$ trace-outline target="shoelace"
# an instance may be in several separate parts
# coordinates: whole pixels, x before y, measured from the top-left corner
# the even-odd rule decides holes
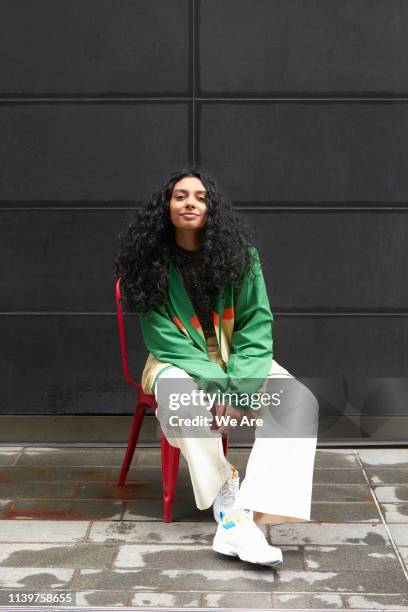
[[[229,498],[233,500],[235,497],[236,493],[239,488],[239,474],[235,467],[233,469],[231,476],[224,484],[220,492],[220,495],[223,501],[225,501]]]
[[[235,493],[237,489],[237,484],[236,486],[237,479],[228,479],[224,484],[221,490],[221,498],[222,498],[224,502],[226,499],[234,497]]]

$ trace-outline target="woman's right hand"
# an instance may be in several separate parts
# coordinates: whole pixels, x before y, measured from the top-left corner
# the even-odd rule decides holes
[[[236,419],[238,423],[239,423],[243,416],[244,412],[228,404],[219,404],[215,403],[211,409],[211,413],[213,414],[213,419],[210,430],[214,431],[218,431],[220,433],[225,433],[232,425],[230,425],[231,419]],[[220,417],[224,415],[225,421],[224,423],[217,424],[215,418],[216,416]]]

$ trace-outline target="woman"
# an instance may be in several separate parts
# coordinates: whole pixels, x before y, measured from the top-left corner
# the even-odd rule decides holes
[[[239,423],[255,409],[239,401],[258,391],[275,377],[291,383],[285,398],[284,415],[297,422],[296,410],[302,405],[302,415],[315,415],[316,401],[313,394],[273,359],[272,325],[273,321],[257,248],[253,244],[249,228],[237,216],[212,177],[201,171],[188,168],[172,174],[150,198],[123,236],[116,257],[116,273],[121,276],[126,308],[138,315],[144,341],[149,353],[142,375],[143,391],[155,394],[158,406],[156,415],[170,444],[179,447],[188,463],[197,507],[204,510],[212,505],[218,526],[212,547],[215,551],[255,563],[278,565],[282,563],[282,550],[269,544],[255,521],[272,523],[310,520],[311,493],[316,441],[315,432],[306,438],[257,435],[248,462],[245,477],[240,488],[238,471],[223,455],[221,434],[228,426],[228,417]],[[180,383],[192,393],[175,421],[172,402]],[[206,417],[198,433],[184,425],[186,415]],[[256,415],[271,423],[271,409],[257,406]],[[193,400],[194,392],[203,394],[199,405]],[[208,414],[212,414],[212,427],[208,427]],[[305,411],[306,401],[311,411]]]

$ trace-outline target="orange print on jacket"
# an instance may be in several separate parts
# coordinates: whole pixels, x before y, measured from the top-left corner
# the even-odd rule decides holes
[[[187,334],[187,331],[182,322],[177,316],[173,316],[175,317],[172,317],[173,322],[175,323],[180,330]]]
[[[201,324],[197,316],[198,315],[194,315],[190,318],[190,322],[197,331],[200,327],[201,329]]]
[[[232,307],[228,308],[224,308],[222,316],[222,319],[234,319],[234,308]]]

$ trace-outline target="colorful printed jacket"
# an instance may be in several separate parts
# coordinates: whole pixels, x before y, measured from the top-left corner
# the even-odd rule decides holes
[[[224,289],[224,295],[218,298],[213,311],[214,330],[222,358],[222,363],[218,363],[210,359],[204,334],[180,274],[170,256],[169,259],[169,283],[168,298],[165,303],[145,314],[138,315],[146,348],[150,352],[143,371],[141,382],[144,393],[152,394],[156,377],[165,369],[173,365],[183,369],[194,378],[199,388],[210,393],[253,393],[261,386],[272,367],[273,347],[272,331],[273,319],[257,249],[250,246],[255,256],[255,262],[251,273],[247,272],[239,293],[229,284]],[[225,402],[240,407],[234,402]]]

